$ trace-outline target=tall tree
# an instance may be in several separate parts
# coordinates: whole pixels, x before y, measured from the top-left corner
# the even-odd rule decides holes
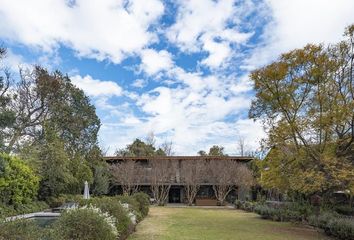
[[[6,54],[6,49],[2,48],[0,48],[0,150],[4,150],[4,141],[6,138],[8,133],[8,129],[12,126],[15,121],[15,113],[9,108],[9,104],[11,97],[9,91],[11,84],[12,80],[11,75],[9,71],[6,67],[2,65],[2,60],[5,58]]]
[[[354,136],[354,90],[353,86],[354,52],[354,25],[347,28],[345,35],[346,39],[336,45],[325,47],[321,45],[308,45],[302,49],[297,49],[281,55],[278,60],[269,65],[252,72],[251,77],[255,84],[256,97],[252,104],[249,116],[254,119],[262,119],[269,138],[265,142],[266,146],[270,148],[276,147],[281,156],[276,157],[277,161],[282,157],[282,169],[288,169],[286,176],[291,184],[288,185],[290,189],[310,194],[316,192],[324,193],[336,189],[346,189],[354,177],[354,156],[353,152]],[[273,167],[267,171],[278,171]],[[283,181],[274,181],[281,184]],[[268,175],[264,172],[263,177]]]

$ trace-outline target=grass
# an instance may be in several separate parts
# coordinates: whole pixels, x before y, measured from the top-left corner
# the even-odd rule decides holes
[[[236,210],[218,209],[182,208],[156,207],[152,207],[149,214],[137,227],[137,231],[127,239],[131,240],[195,240],[199,239],[206,240],[214,240],[218,239],[223,240],[293,240],[326,240],[331,239],[311,228],[300,225],[296,225],[291,223],[283,223],[260,219],[256,214]]]

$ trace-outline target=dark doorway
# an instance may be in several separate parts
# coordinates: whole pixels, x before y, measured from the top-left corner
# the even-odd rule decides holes
[[[169,203],[181,203],[181,189],[179,188],[171,188],[169,191]]]

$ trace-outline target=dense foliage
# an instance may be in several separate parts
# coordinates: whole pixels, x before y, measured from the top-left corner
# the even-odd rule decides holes
[[[43,239],[45,233],[34,221],[28,220],[16,220],[18,221],[8,222],[0,222],[0,240],[32,240],[36,240]]]
[[[0,205],[0,219],[3,218],[17,215],[43,211],[44,210],[49,209],[49,207],[47,203],[42,201],[34,201],[29,203],[17,205],[6,205],[4,204]]]
[[[309,195],[317,192],[322,195],[337,190],[345,191],[353,196],[354,178],[354,111],[354,25],[347,27],[345,34],[345,39],[337,44],[326,47],[322,45],[308,45],[301,49],[297,49],[281,55],[278,60],[266,66],[252,72],[251,77],[255,84],[256,97],[252,104],[249,114],[251,118],[263,121],[268,137],[264,142],[266,147],[272,149],[260,168],[262,172],[260,182],[266,188],[276,188],[282,191],[295,191]]]
[[[168,155],[165,150],[161,147],[156,149],[155,145],[154,140],[148,141],[145,142],[139,139],[135,139],[132,143],[127,145],[126,148],[120,149],[116,151],[116,155],[119,156],[127,156],[131,157],[144,156],[164,156]]]
[[[13,155],[17,155],[20,159],[12,161],[17,164],[24,162],[32,167],[39,180],[39,199],[45,200],[52,196],[56,197],[60,194],[67,193],[77,194],[81,193],[85,180],[92,184],[92,192],[97,195],[104,194],[108,192],[109,176],[106,164],[102,161],[102,154],[97,144],[97,136],[100,125],[100,121],[95,112],[95,108],[83,91],[73,85],[69,77],[58,71],[50,72],[38,65],[31,68],[19,69],[19,74],[13,74],[7,66],[3,66],[1,60],[6,56],[6,50],[1,47],[0,52],[0,152],[6,152]],[[13,201],[7,201],[7,205],[23,201],[18,199]],[[11,177],[21,179],[21,174]],[[0,163],[0,174],[4,164]],[[33,180],[30,176],[29,183]],[[16,171],[11,174],[17,175]],[[37,196],[36,192],[33,196]]]
[[[39,185],[39,177],[37,177],[29,166],[22,161],[16,157],[9,156],[9,155],[0,153],[0,201],[2,204],[15,205],[15,206],[31,202],[32,200],[36,198]]]
[[[108,214],[102,213],[99,209],[89,208],[78,208],[80,209],[71,210],[66,212],[62,214],[58,220],[54,223],[53,228],[52,239],[63,240],[95,240],[99,239],[104,240],[114,240],[118,237],[115,228],[115,224],[116,220],[111,218]]]

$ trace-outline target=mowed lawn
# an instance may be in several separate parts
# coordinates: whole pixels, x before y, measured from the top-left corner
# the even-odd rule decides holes
[[[129,240],[193,240],[201,239],[204,240],[294,240],[326,240],[331,239],[322,234],[311,228],[289,223],[283,223],[260,219],[256,214],[236,210],[218,209],[182,208],[160,207],[151,207],[148,215],[137,227],[136,232],[131,235]]]

